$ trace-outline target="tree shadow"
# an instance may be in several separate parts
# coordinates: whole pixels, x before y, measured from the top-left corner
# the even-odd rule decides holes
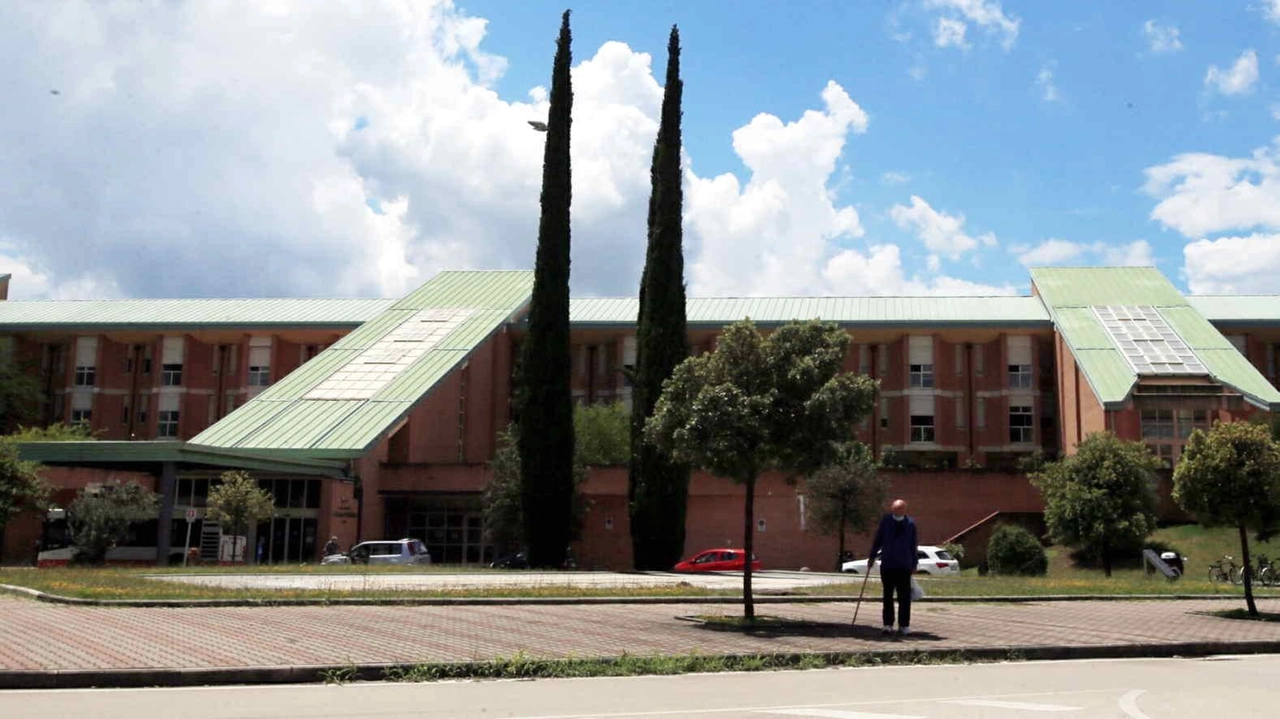
[[[911,634],[903,636],[896,633],[884,634],[880,627],[871,625],[853,625],[843,622],[825,622],[806,620],[793,620],[776,617],[766,617],[754,624],[750,624],[697,617],[686,619],[700,629],[707,631],[729,632],[761,638],[796,637],[829,638],[847,638],[893,645],[940,641],[945,638],[930,632],[913,630]]]

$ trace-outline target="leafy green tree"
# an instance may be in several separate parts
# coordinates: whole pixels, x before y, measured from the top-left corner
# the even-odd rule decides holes
[[[1162,463],[1142,443],[1122,441],[1109,431],[1091,434],[1078,445],[1076,453],[1056,461],[1043,464],[1039,472],[1031,475],[1031,481],[1043,494],[1046,506],[1045,519],[1049,534],[1056,543],[1081,549],[1100,560],[1106,576],[1111,577],[1114,558],[1120,553],[1140,551],[1143,542],[1156,528],[1157,521],[1155,488]]]
[[[1273,533],[1280,519],[1280,444],[1273,440],[1266,426],[1244,422],[1228,423],[1216,422],[1210,432],[1193,431],[1174,472],[1173,498],[1184,509],[1193,515],[1203,526],[1228,526],[1237,528],[1244,567],[1245,603],[1251,616],[1259,616],[1252,589],[1248,534],[1251,528],[1263,538]]]
[[[841,444],[851,438],[855,426],[871,409],[878,385],[867,377],[840,373],[851,338],[835,324],[816,321],[798,322],[782,326],[765,338],[748,319],[726,327],[714,352],[684,360],[664,386],[653,417],[646,424],[645,437],[675,460],[744,485],[744,548],[749,557],[754,551],[754,504],[756,480],[762,473],[775,470],[791,476],[807,476],[833,460]],[[745,620],[754,621],[751,564],[748,560],[743,580]]]
[[[575,447],[577,463],[588,466],[624,466],[630,461],[630,416],[621,402],[612,404],[580,405],[574,408]]]
[[[16,431],[21,425],[29,423],[37,418],[43,396],[43,392],[38,379],[29,368],[16,361],[0,359],[0,433],[7,434]]]
[[[652,415],[664,382],[688,355],[683,252],[681,146],[681,110],[683,83],[680,77],[680,50],[678,29],[673,25],[669,38],[667,74],[659,128],[652,159],[647,252],[639,293],[636,361],[632,391],[631,452],[628,492],[634,567],[643,570],[668,569],[679,560],[684,548],[690,469],[686,466],[672,461],[655,447],[642,441],[645,422]]]
[[[76,550],[76,560],[96,564],[104,562],[107,551],[126,538],[132,524],[154,518],[159,498],[154,492],[136,483],[112,481],[106,483],[93,483],[81,490],[70,504],[67,513],[72,542]]]
[[[849,530],[858,531],[866,528],[877,516],[887,497],[887,484],[880,474],[881,466],[865,443],[852,442],[842,447],[834,460],[806,479],[805,507],[807,518],[822,534],[835,534],[839,537],[837,569],[845,555],[846,535]]]
[[[571,187],[570,132],[572,103],[569,11],[564,12],[554,64],[545,143],[539,231],[527,335],[522,343],[517,385],[517,420],[529,430],[518,435],[521,475],[522,501],[529,561],[535,567],[562,566],[570,537],[570,519],[572,512],[574,444],[569,327],[570,224]]]
[[[49,487],[40,474],[41,467],[38,463],[20,460],[15,442],[9,438],[0,438],[0,535],[2,537],[4,528],[13,517],[24,511],[42,509],[50,493]]]
[[[220,476],[220,483],[211,487],[208,494],[206,517],[230,528],[233,538],[232,559],[238,556],[239,538],[247,533],[249,527],[274,516],[274,499],[272,494],[261,487],[248,473],[241,471],[225,471]]]
[[[490,464],[491,473],[482,496],[486,540],[494,546],[499,555],[511,553],[519,549],[525,537],[524,512],[521,499],[520,457],[517,447],[518,426],[512,424],[499,434],[497,448]],[[577,460],[574,465],[573,513],[570,521],[571,539],[580,538],[585,516],[591,504],[580,490],[587,477],[586,463]],[[622,433],[626,433],[625,414],[623,414]]]

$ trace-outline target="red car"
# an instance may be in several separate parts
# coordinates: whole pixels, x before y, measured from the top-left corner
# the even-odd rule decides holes
[[[744,571],[746,552],[742,549],[717,548],[703,551],[697,554],[693,558],[679,563],[674,567],[673,571],[678,572]],[[761,562],[753,557],[752,566],[752,571],[759,571],[761,567]]]

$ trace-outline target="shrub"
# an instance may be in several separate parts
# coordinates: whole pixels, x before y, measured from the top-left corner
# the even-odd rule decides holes
[[[1015,525],[1000,525],[993,534],[988,544],[988,561],[991,574],[1001,575],[1041,576],[1046,574],[1048,561],[1043,547],[1033,534],[1026,529]]]

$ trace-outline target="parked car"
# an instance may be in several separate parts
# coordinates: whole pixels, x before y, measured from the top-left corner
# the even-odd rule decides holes
[[[527,569],[529,566],[526,554],[522,552],[517,553],[501,557],[489,564],[490,568],[509,569]]]
[[[431,563],[430,553],[420,540],[406,538],[398,540],[372,541],[362,542],[354,546],[349,552],[325,556],[320,563],[326,565],[343,564],[394,565],[426,565]]]
[[[746,551],[742,549],[719,548],[701,551],[690,559],[676,564],[672,571],[683,572],[744,571]],[[753,572],[761,569],[761,562],[753,556],[752,561]]]
[[[959,574],[960,570],[959,562],[946,550],[936,546],[923,545],[918,547],[917,557],[918,561],[917,574],[942,575],[952,575]],[[868,559],[862,559],[843,563],[841,568],[842,572],[856,574],[863,574],[867,572]],[[880,562],[878,558],[871,570],[871,574],[878,574]]]

